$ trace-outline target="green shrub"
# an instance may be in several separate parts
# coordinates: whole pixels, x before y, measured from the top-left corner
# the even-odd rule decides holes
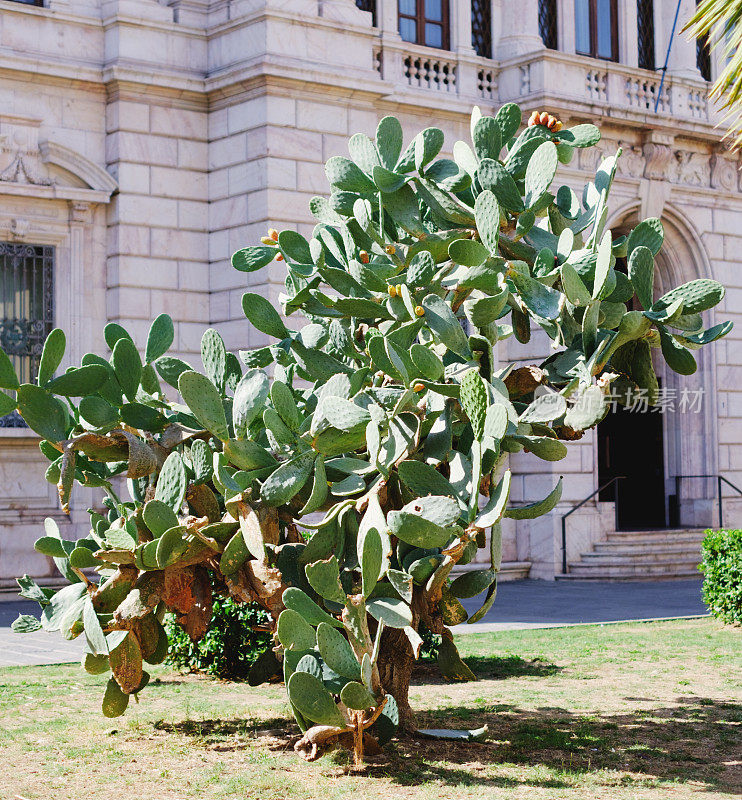
[[[714,617],[726,623],[742,623],[742,530],[707,530],[702,546],[703,559],[699,568],[704,574],[703,599]]]
[[[166,621],[166,629],[170,645],[167,662],[179,669],[199,671],[219,678],[233,680],[245,680],[250,669],[259,656],[271,645],[270,633],[253,630],[253,626],[270,623],[270,616],[258,606],[252,603],[238,603],[229,598],[215,599],[208,631],[200,641],[193,642],[171,614]]]

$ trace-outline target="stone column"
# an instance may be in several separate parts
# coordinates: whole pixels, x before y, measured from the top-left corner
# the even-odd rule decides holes
[[[574,0],[556,0],[557,10],[558,45],[560,51],[567,53],[575,53],[576,49],[575,38],[575,21]]]
[[[476,97],[477,91],[477,75],[479,63],[472,44],[472,19],[471,0],[449,0],[449,14],[451,25],[451,49],[457,56],[457,92],[459,96]]]
[[[538,23],[538,0],[504,0],[501,9],[501,32],[499,40],[495,48],[495,57],[499,59],[505,59],[534,52],[544,48],[539,32]]]
[[[449,0],[450,4],[449,13],[451,24],[451,50],[459,54],[472,57],[475,53],[472,44],[471,0]]]
[[[681,0],[677,23],[668,61],[668,74],[681,78],[700,79],[700,74],[696,65],[696,43],[694,39],[688,39],[686,34],[681,32],[683,27],[695,11],[695,0]],[[677,7],[677,0],[661,0],[661,25],[655,25],[655,44],[657,65],[662,67],[667,51],[668,42]]]
[[[399,40],[398,7],[398,0],[377,0],[377,25],[381,32],[383,39],[394,39]]]
[[[398,0],[377,0],[377,25],[381,32],[381,73],[383,80],[402,84],[402,55],[400,49],[403,45],[399,32],[398,7]]]
[[[618,22],[619,32],[619,62],[632,67],[638,67],[638,37],[637,2],[628,2],[619,6],[619,18]],[[657,57],[656,41],[655,43],[655,61]],[[657,28],[655,24],[655,39],[657,39]]]

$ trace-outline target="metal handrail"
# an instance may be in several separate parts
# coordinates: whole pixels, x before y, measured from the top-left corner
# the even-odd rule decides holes
[[[717,484],[717,496],[718,508],[719,528],[723,529],[723,495],[722,484],[725,483],[733,489],[740,495],[742,495],[742,490],[721,474],[701,474],[697,475],[678,475],[674,476],[677,501],[680,503],[680,481],[686,479],[715,479]]]
[[[567,550],[566,521],[568,517],[588,502],[595,496],[610,486],[614,485],[614,512],[616,529],[618,527],[618,481],[625,479],[625,476],[615,476],[598,488],[587,497],[564,514],[561,518],[562,548],[562,575],[568,575],[567,560]]]
[[[598,488],[583,500],[574,506],[561,517],[562,549],[562,575],[568,575],[567,556],[567,538],[566,519],[605,489],[612,485],[614,486],[614,511],[615,527],[618,531],[618,482],[627,476],[616,476]],[[700,474],[696,475],[678,475],[674,476],[676,495],[680,503],[680,481],[687,479],[715,479],[717,484],[717,492],[719,528],[723,528],[723,495],[722,485],[726,484],[742,496],[742,490],[721,474]]]

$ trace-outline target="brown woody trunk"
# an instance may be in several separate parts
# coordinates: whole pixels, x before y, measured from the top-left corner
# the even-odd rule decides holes
[[[415,715],[409,703],[409,686],[415,662],[411,646],[407,637],[403,630],[388,628],[383,631],[378,664],[382,683],[384,690],[395,698],[399,711],[399,735],[413,733],[416,729]]]

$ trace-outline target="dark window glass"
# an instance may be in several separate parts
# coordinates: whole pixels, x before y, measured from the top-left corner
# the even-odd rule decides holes
[[[696,48],[696,60],[697,66],[704,80],[711,81],[711,66],[710,47],[707,34],[697,39]]]
[[[557,31],[557,9],[556,0],[539,0],[539,33],[545,46],[550,49],[558,50]]]
[[[575,0],[575,32],[576,52],[608,60],[618,61],[617,0]]]
[[[29,383],[35,380],[45,339],[53,327],[54,316],[53,295],[53,273],[54,247],[0,242],[0,346],[10,358],[21,383]],[[23,423],[19,416],[15,413],[0,418],[0,427],[22,427]]]
[[[16,2],[21,2],[19,3],[40,7],[44,7],[44,0],[13,0]]]
[[[575,0],[575,33],[576,49],[578,53],[587,54],[591,54],[590,24],[590,0]]]
[[[400,37],[405,41],[443,49],[448,49],[448,0],[398,0]]]
[[[711,81],[711,57],[709,39],[707,34],[697,38],[696,43],[696,64],[704,80]],[[699,5],[700,0],[696,0],[696,6]]]
[[[638,58],[640,67],[646,69],[655,69],[655,46],[654,23],[654,5],[653,0],[638,0],[637,5]]]

